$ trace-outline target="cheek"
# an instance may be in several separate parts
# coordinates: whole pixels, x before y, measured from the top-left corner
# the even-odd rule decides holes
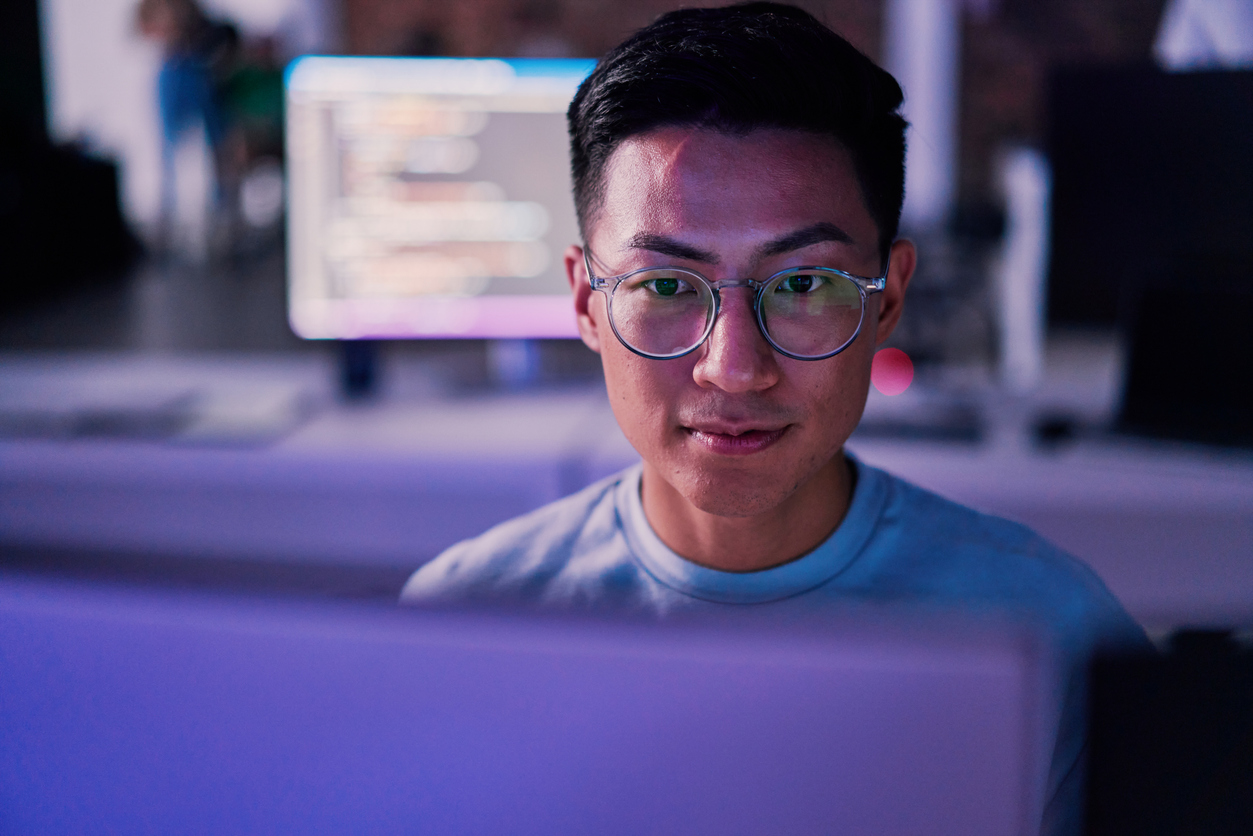
[[[837,379],[831,389],[838,392],[841,399],[857,402],[858,415],[869,389],[871,366],[876,347],[876,327],[879,311],[879,294],[870,296],[860,331],[853,343],[833,359],[834,363],[829,373]]]
[[[812,405],[818,439],[814,440],[818,455],[833,453],[841,447],[858,423],[864,409],[870,383],[870,363],[873,341],[860,339],[835,358],[813,364],[811,368],[796,370],[797,374],[792,377],[803,400]]]
[[[624,434],[641,455],[664,444],[674,425],[669,407],[679,401],[678,391],[682,384],[682,361],[660,361],[643,358],[631,353],[611,334],[609,343],[602,343],[601,355],[607,390],[613,411]],[[690,368],[686,372],[690,380]]]

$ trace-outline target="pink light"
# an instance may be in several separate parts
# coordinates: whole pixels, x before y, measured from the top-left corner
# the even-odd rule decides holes
[[[877,352],[872,360],[871,380],[876,389],[886,396],[894,396],[903,393],[911,384],[914,374],[913,363],[905,352],[895,348],[886,348]]]

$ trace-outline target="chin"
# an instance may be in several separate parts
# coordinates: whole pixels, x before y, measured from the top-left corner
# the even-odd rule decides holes
[[[767,513],[777,507],[787,497],[757,492],[746,492],[742,494],[731,495],[721,494],[712,496],[703,494],[687,496],[693,506],[710,515],[731,518],[748,518]]]
[[[790,479],[783,481],[740,470],[729,472],[720,468],[710,468],[690,464],[680,466],[670,472],[670,483],[691,505],[708,514],[725,517],[751,517],[769,512],[786,501],[804,480]]]

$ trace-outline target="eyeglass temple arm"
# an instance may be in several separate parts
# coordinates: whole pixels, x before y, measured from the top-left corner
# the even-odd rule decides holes
[[[601,289],[607,286],[607,279],[595,276],[592,267],[592,260],[597,260],[587,244],[584,244],[582,248],[585,267],[587,273],[589,286],[593,289]]]

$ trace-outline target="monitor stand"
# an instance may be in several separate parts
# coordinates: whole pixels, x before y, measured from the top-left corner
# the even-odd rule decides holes
[[[339,340],[340,389],[344,399],[358,401],[373,397],[377,393],[378,370],[378,340]]]
[[[542,368],[540,348],[538,340],[530,339],[494,339],[487,342],[487,359],[489,375],[496,387],[509,390],[526,388],[540,381]]]

